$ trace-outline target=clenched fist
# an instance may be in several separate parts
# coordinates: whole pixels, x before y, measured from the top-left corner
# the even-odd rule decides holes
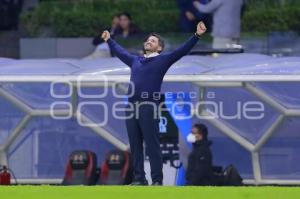
[[[207,29],[205,25],[202,21],[200,21],[197,26],[197,30],[196,33],[197,35],[201,35],[205,33]]]
[[[110,34],[109,31],[105,30],[105,32],[104,30],[101,36],[101,37],[105,42],[110,38]]]

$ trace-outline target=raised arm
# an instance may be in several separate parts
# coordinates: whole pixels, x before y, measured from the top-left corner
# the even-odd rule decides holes
[[[199,22],[197,26],[197,30],[195,34],[191,38],[178,48],[172,52],[168,54],[170,61],[173,63],[180,59],[182,57],[189,53],[189,52],[195,45],[199,39],[200,36],[206,32],[206,28],[205,24],[201,21],[202,22]]]
[[[131,67],[132,63],[136,56],[131,54],[128,52],[116,42],[114,40],[110,38],[110,33],[108,31],[104,31],[101,36],[104,41],[107,42],[112,52],[123,62],[130,67]]]

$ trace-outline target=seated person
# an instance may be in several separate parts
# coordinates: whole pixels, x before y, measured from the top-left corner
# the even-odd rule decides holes
[[[211,185],[215,184],[214,181],[212,159],[212,154],[210,149],[211,141],[207,139],[208,133],[207,127],[203,124],[194,124],[191,133],[187,137],[187,141],[193,144],[193,149],[188,158],[188,165],[186,173],[186,185]]]
[[[115,34],[115,36],[124,38],[128,38],[134,36],[135,36],[141,33],[139,27],[132,22],[132,18],[130,14],[128,13],[124,12],[119,15],[119,27],[121,28],[116,29]]]
[[[104,57],[111,57],[111,53],[109,48],[106,42],[103,42],[103,41],[99,35],[95,36],[92,42],[93,45],[96,46],[95,50],[89,55],[83,58],[86,59],[92,59]],[[120,19],[120,15],[114,15],[112,21],[111,28],[107,28],[110,32],[111,36],[114,37],[116,33],[116,32],[120,32],[120,23],[119,25]]]
[[[109,28],[110,33],[112,38],[124,39],[128,39],[137,36],[141,33],[140,29],[132,22],[132,18],[130,14],[125,12],[120,14],[113,17],[112,22],[111,28]],[[103,57],[109,57],[113,56],[106,42],[103,42],[103,41],[99,35],[97,35],[93,40],[93,45],[97,46],[93,53],[83,59],[93,59]]]
[[[114,37],[116,32],[120,32],[120,15],[118,14],[116,15],[114,15],[112,20],[111,27],[109,28],[105,28],[110,31],[111,37]],[[100,36],[98,35],[96,36],[95,36],[92,43],[93,43],[93,45],[97,46],[102,43],[104,43]],[[101,30],[100,32],[102,32]]]

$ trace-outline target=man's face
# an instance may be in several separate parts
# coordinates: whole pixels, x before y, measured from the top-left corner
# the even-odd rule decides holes
[[[199,141],[203,139],[203,137],[201,133],[197,128],[193,127],[192,130],[191,134],[192,133],[196,138],[196,141]]]
[[[158,52],[158,53],[162,51],[162,47],[159,44],[159,40],[158,38],[154,36],[150,36],[144,43],[144,50],[147,52],[152,52],[150,53],[157,52]]]

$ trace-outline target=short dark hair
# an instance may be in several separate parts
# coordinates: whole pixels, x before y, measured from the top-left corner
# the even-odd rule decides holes
[[[195,124],[192,126],[197,129],[203,136],[204,139],[207,139],[208,134],[208,130],[206,126],[206,125],[199,123]]]
[[[131,22],[132,20],[132,18],[130,14],[126,12],[123,12],[119,14],[119,17],[124,16],[126,16]]]
[[[159,34],[155,33],[150,33],[146,39],[145,40],[146,42],[148,38],[152,36],[156,37],[158,40],[160,47],[161,45],[162,50],[158,52],[160,53],[164,50],[165,44],[163,39]]]

